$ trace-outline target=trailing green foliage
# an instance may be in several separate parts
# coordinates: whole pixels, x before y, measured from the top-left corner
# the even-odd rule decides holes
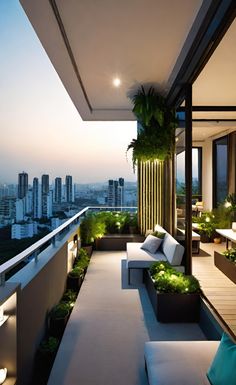
[[[134,106],[133,111],[142,128],[138,134],[137,139],[133,139],[128,146],[127,151],[133,148],[133,165],[135,166],[138,161],[151,161],[160,160],[162,161],[170,157],[174,150],[175,144],[175,131],[178,121],[176,117],[175,110],[168,106],[164,97],[163,97],[152,87],[150,87],[147,93],[142,85],[137,93],[131,98]]]
[[[230,248],[232,249],[227,249],[227,250],[223,252],[223,256],[224,254],[226,258],[235,263],[236,263],[236,248]]]
[[[188,276],[176,271],[171,265],[166,262],[159,261],[153,264],[150,270],[150,273],[154,283],[154,285],[157,291],[163,293],[196,293],[200,291],[200,285],[197,279],[193,276]]]

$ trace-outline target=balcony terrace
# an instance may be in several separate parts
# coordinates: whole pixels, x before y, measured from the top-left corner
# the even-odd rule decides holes
[[[157,322],[139,272],[132,271],[132,285],[128,285],[124,251],[97,251],[93,254],[86,277],[78,296],[59,348],[49,380],[48,385],[93,385],[108,384],[147,385],[143,358],[145,341],[219,339],[224,329],[235,339],[235,320],[236,308],[234,284],[213,266],[213,250],[200,246],[208,255],[192,256],[192,147],[201,147],[203,158],[199,161],[202,171],[197,194],[204,202],[204,209],[211,210],[230,193],[235,193],[236,183],[236,114],[234,81],[236,57],[235,53],[236,7],[234,0],[212,1],[184,0],[180,2],[166,1],[138,1],[125,2],[93,1],[83,2],[55,0],[20,0],[22,5],[58,74],[83,119],[94,121],[112,120],[123,121],[135,119],[128,96],[131,89],[135,93],[137,84],[147,87],[152,83],[165,98],[166,106],[173,108],[183,115],[175,134],[175,152],[162,161],[157,160],[138,163],[138,179],[139,211],[142,234],[159,223],[174,236],[179,226],[184,234],[185,260],[185,271],[188,275],[192,272],[199,278],[202,288],[200,322],[189,324],[163,324]],[[36,351],[47,329],[48,314],[61,298],[65,290],[68,273],[71,269],[80,245],[80,219],[88,212],[87,207],[42,239],[9,261],[0,266],[0,302],[2,323],[0,327],[0,363],[9,370],[5,385],[30,385]],[[183,158],[181,202],[178,202],[175,177],[179,154]],[[111,86],[119,61],[122,78],[120,90]],[[23,263],[24,267],[9,277],[10,271]],[[224,148],[223,157],[220,149]]]
[[[139,270],[132,270],[132,284],[128,285],[125,251],[94,251],[86,276],[64,333],[48,383],[60,385],[80,383],[87,384],[147,384],[143,355],[144,343],[148,341],[173,340],[202,340],[206,339],[204,322],[199,324],[165,324],[157,322]],[[17,384],[29,384],[35,353],[46,329],[47,314],[60,299],[65,289],[67,273],[71,269],[78,245],[79,226],[80,220],[90,208],[86,208],[41,240],[8,262],[0,266],[1,278],[1,303],[4,309],[4,314],[10,317],[0,329],[0,335],[2,343],[1,360],[8,369],[9,376],[7,384],[14,384],[17,376]],[[206,328],[212,328],[214,336],[226,329],[235,339],[235,321],[236,305],[232,297],[235,293],[235,285],[212,265],[214,247],[202,244],[203,255],[193,257],[193,272],[200,280],[203,292],[203,300],[207,309],[204,313],[210,320]],[[5,281],[5,273],[27,258],[29,262],[22,269]],[[45,243],[47,246],[43,251],[39,251]],[[221,249],[225,247],[225,244],[215,246]]]

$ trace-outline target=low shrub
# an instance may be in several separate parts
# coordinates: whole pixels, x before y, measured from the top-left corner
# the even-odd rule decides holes
[[[235,263],[236,263],[236,248],[230,248],[232,249],[227,249],[227,250],[223,252],[223,256],[224,254],[226,258]]]
[[[169,263],[160,261],[153,264],[150,270],[150,273],[155,287],[158,292],[165,293],[196,293],[200,291],[200,285],[198,280],[193,276],[189,276],[175,270]]]

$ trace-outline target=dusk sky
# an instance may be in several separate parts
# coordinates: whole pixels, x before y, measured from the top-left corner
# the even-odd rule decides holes
[[[30,183],[35,175],[40,177],[42,173],[48,173],[51,179],[57,176],[63,177],[68,174],[73,176],[75,182],[83,183],[90,182],[105,181],[110,178],[124,177],[126,180],[133,181],[137,179],[133,172],[130,152],[129,163],[126,158],[126,148],[132,138],[136,137],[136,122],[83,122],[78,113],[41,45],[18,0],[0,0],[0,61],[1,65],[0,78],[0,124],[1,130],[0,153],[0,183],[17,182],[17,174],[23,171],[28,172]]]

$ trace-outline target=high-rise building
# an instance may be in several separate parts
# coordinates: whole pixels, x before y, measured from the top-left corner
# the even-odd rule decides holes
[[[57,202],[59,205],[62,201],[62,179],[60,177],[56,177],[55,180],[55,189],[54,200],[56,204]]]
[[[42,203],[41,188],[38,178],[35,177],[33,180],[33,218],[41,218],[42,216],[42,206],[41,201]]]
[[[42,174],[42,182],[41,186],[42,198],[42,216],[46,218],[48,218],[49,212],[49,207],[48,207],[50,199],[49,192],[49,176],[48,174],[44,174],[43,176]]]
[[[73,200],[73,195],[72,180],[72,176],[67,175],[65,180],[66,192],[66,201],[67,203],[71,203]]]
[[[123,178],[119,178],[119,180],[109,180],[108,183],[108,206],[115,207],[122,207],[124,204],[124,180]]]
[[[28,174],[24,172],[18,174],[18,198],[21,199],[25,197],[28,191]]]
[[[48,194],[49,192],[49,175],[47,174],[43,174],[42,177],[41,181],[42,185],[42,194]]]
[[[120,207],[124,206],[124,178],[119,178],[118,182],[117,197],[117,206],[121,206]]]

